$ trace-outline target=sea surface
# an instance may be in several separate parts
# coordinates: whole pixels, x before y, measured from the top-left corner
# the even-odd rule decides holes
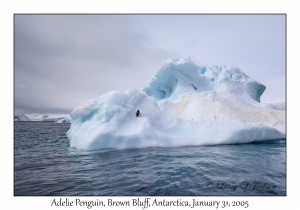
[[[258,143],[232,145],[200,146],[169,148],[152,148],[117,150],[108,150],[86,151],[70,148],[68,139],[65,135],[71,125],[48,122],[14,122],[14,196],[77,196],[81,195],[104,196],[156,196],[187,196],[216,195],[238,196],[242,195],[257,196],[286,196],[286,140],[266,141]]]

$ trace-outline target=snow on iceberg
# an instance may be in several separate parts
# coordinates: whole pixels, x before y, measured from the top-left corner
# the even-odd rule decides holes
[[[260,83],[253,80],[237,68],[229,69],[223,66],[204,67],[196,65],[188,59],[170,59],[164,61],[162,65],[142,89],[138,90],[131,89],[124,92],[111,91],[97,98],[92,99],[82,104],[72,111],[70,115],[72,119],[71,127],[67,133],[70,143],[70,147],[87,150],[111,148],[118,149],[152,147],[171,147],[182,146],[227,144],[246,143],[265,140],[285,139],[285,110],[279,110],[271,104],[260,104],[260,98],[266,87]],[[135,117],[135,112],[139,109],[142,117]]]

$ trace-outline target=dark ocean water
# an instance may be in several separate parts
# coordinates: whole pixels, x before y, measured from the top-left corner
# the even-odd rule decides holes
[[[70,148],[66,134],[71,124],[59,124],[51,122],[15,122],[14,127],[14,196],[27,196],[50,195],[61,196],[95,195],[146,196],[157,195],[178,196],[227,195],[235,196],[242,195],[286,195],[286,140],[281,140],[248,144],[167,148],[151,148],[105,151],[106,150],[90,151],[84,151]]]

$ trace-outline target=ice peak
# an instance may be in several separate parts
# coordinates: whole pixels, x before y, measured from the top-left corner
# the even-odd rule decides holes
[[[188,58],[174,58],[170,59],[165,59],[160,67],[148,82],[142,89],[144,91],[150,96],[158,100],[165,99],[178,96],[179,93],[193,91],[199,92],[215,90],[219,92],[228,93],[236,97],[243,98],[243,100],[252,100],[260,102],[260,97],[265,90],[265,86],[253,80],[238,68],[227,69],[225,66],[213,66],[209,67],[196,65]]]

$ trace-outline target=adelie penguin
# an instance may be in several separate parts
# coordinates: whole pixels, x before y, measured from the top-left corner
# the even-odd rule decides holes
[[[138,110],[137,109],[136,116],[136,117],[140,117],[141,115],[140,111]]]

